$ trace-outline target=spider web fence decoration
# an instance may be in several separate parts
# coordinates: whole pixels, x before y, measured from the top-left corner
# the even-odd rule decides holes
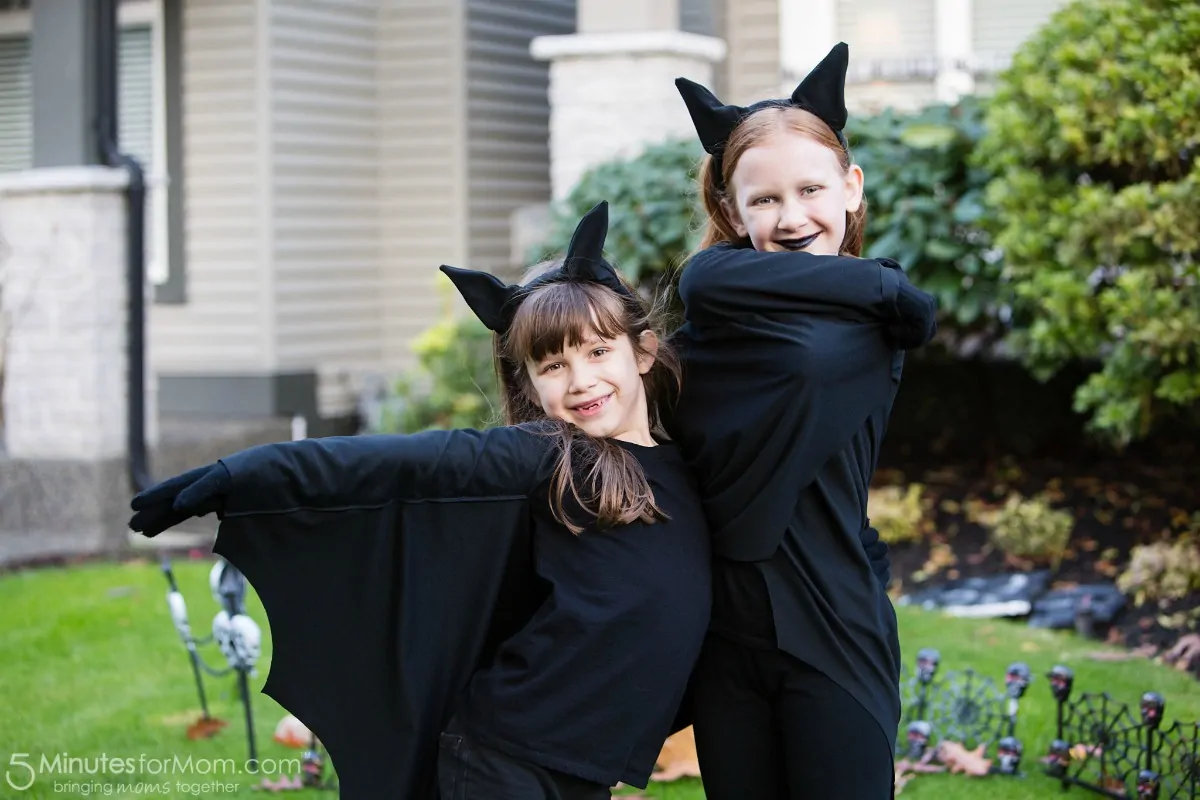
[[[1055,666],[1047,676],[1057,707],[1056,737],[1041,760],[1046,774],[1060,780],[1064,789],[1076,785],[1107,797],[1146,800],[1200,800],[1200,724],[1177,721],[1163,729],[1164,697],[1156,692],[1144,692],[1135,711],[1127,703],[1119,702],[1106,693],[1084,693],[1072,698],[1073,672],[1065,666]]]
[[[923,757],[927,750],[944,741],[954,741],[970,749],[983,745],[986,753],[995,746],[1002,774],[1017,774],[1023,746],[1016,735],[1019,704],[1032,678],[1027,664],[1015,661],[1006,671],[1003,685],[971,669],[940,673],[941,659],[937,650],[926,648],[919,651],[915,670],[910,672],[906,664],[901,667],[900,691],[903,711],[901,719],[904,735],[897,738],[896,755],[916,761]]]

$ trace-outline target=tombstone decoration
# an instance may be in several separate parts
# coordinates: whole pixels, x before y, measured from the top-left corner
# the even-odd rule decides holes
[[[254,772],[258,764],[248,677],[256,674],[255,665],[261,653],[261,629],[245,612],[246,579],[234,566],[220,559],[209,572],[210,591],[220,607],[212,622],[212,636],[201,640],[193,637],[187,617],[185,601],[177,586],[169,561],[164,559],[162,569],[169,583],[167,602],[175,626],[189,653],[205,720],[209,719],[202,672],[218,679],[236,671],[240,697],[244,710],[249,752],[248,767]],[[227,664],[226,669],[216,669],[206,664],[197,647],[210,642],[216,643]]]
[[[1200,723],[1183,723],[1176,721],[1164,728],[1165,699],[1158,692],[1146,692],[1140,698],[1136,717],[1128,704],[1117,702],[1106,693],[1099,694],[1085,693],[1071,700],[1072,675],[1066,667],[1055,667],[1050,674],[1051,689],[1059,709],[1056,737],[1042,763],[1047,774],[1059,780],[1064,788],[1075,785],[1109,797],[1143,798],[1149,800],[1194,800],[1200,797]]]

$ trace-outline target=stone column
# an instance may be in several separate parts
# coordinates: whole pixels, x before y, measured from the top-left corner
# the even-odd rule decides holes
[[[566,197],[587,169],[608,160],[636,155],[647,145],[673,137],[695,137],[688,112],[674,85],[674,78],[682,76],[712,87],[715,64],[723,60],[727,49],[722,39],[680,32],[678,0],[578,0],[579,33],[573,35],[536,37],[530,46],[534,59],[550,61],[550,139],[552,194],[555,200]]]
[[[973,58],[972,0],[936,0],[936,17],[938,68],[935,84],[935,94],[938,102],[955,103],[963,96],[975,92],[975,84],[970,65]]]
[[[0,561],[61,553],[107,552],[120,548],[125,541],[131,491],[128,478],[127,411],[128,393],[125,171],[95,165],[38,169],[0,176],[0,233],[5,245],[5,281],[0,303],[8,323],[3,394],[5,456],[0,460]],[[152,444],[157,433],[155,392],[147,391],[147,437]]]

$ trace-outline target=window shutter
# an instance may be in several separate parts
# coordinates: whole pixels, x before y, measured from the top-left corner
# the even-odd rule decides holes
[[[0,172],[21,171],[32,166],[32,105],[29,42],[27,36],[0,38]]]

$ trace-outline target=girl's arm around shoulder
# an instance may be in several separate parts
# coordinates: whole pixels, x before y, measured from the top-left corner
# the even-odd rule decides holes
[[[764,252],[724,242],[697,253],[684,268],[678,287],[688,321],[700,323],[725,321],[743,314],[856,312],[868,319],[891,325],[899,324],[907,333],[932,326],[936,310],[935,299],[912,286],[897,263],[888,259],[869,259],[846,256],[815,255],[803,252]]]
[[[254,447],[219,460],[229,472],[231,486],[224,514],[281,512],[298,508],[335,509],[378,506],[394,501],[434,501],[488,499],[528,496],[551,472],[553,440],[521,425],[486,429],[432,430],[414,434],[370,435],[317,438]]]

